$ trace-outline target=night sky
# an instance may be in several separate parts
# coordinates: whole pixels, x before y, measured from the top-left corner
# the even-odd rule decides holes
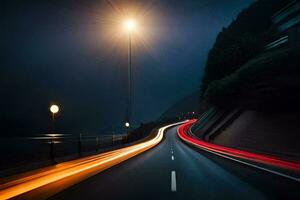
[[[185,96],[190,94],[199,88],[201,78],[207,55],[219,31],[233,20],[241,10],[249,5],[254,0],[232,0],[228,1],[220,0],[177,0],[101,1],[76,0],[44,1],[0,1],[0,33],[1,57],[0,61],[1,113],[1,136],[7,136],[16,134],[31,135],[48,131],[50,118],[48,108],[51,103],[56,103],[61,106],[61,111],[57,119],[57,126],[61,132],[97,134],[106,134],[119,130],[124,121],[126,105],[127,51],[127,36],[122,27],[123,20],[129,17],[136,18],[138,25],[137,30],[133,37],[133,65],[134,99],[132,116],[135,124],[155,120],[170,106]]]

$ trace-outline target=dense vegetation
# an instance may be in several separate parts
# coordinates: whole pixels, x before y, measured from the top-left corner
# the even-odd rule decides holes
[[[219,34],[213,47],[209,53],[201,86],[201,94],[204,95],[210,84],[217,80],[219,80],[233,73],[248,61],[253,58],[261,52],[264,46],[270,38],[272,33],[270,30],[272,24],[271,22],[271,18],[274,13],[279,10],[285,5],[294,0],[258,0],[249,7],[241,12],[236,19],[228,27],[223,29]]]

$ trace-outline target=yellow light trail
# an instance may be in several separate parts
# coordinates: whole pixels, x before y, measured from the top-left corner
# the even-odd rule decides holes
[[[169,125],[163,127],[159,129],[155,137],[148,140],[131,146],[108,152],[75,160],[62,163],[55,166],[42,169],[19,175],[16,176],[9,181],[0,185],[0,199],[7,199],[11,198],[16,197],[25,193],[48,186],[53,183],[53,184],[58,183],[56,187],[58,189],[52,189],[52,193],[47,195],[50,196],[76,183],[85,179],[106,169],[126,160],[147,150],[155,146],[160,143],[163,138],[164,132],[166,129],[172,126],[178,125],[185,122],[180,122]],[[69,179],[67,183],[61,184],[58,182],[65,179]],[[42,194],[46,195],[45,193]]]

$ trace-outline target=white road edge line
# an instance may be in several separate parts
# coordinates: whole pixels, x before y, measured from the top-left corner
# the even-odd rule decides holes
[[[196,145],[193,146],[195,146],[202,149],[206,151],[222,157],[238,162],[255,168],[265,171],[281,176],[295,181],[300,182],[300,179],[298,178],[293,177],[286,174],[282,173],[269,169],[249,163],[245,161],[240,160],[224,155],[207,149],[200,147]]]
[[[172,154],[171,159],[174,160],[174,156]]]
[[[171,173],[171,190],[172,192],[176,192],[177,191],[176,178],[176,173],[177,172],[173,171]]]

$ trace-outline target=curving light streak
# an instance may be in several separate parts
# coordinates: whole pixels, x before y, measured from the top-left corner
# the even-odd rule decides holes
[[[177,130],[178,136],[184,141],[205,150],[210,151],[229,156],[237,158],[240,158],[257,162],[273,166],[290,170],[298,172],[300,172],[300,163],[298,162],[292,162],[280,159],[273,156],[270,156],[262,154],[254,153],[242,150],[226,147],[219,145],[214,144],[198,139],[191,137],[187,132],[191,125],[196,121],[198,120],[190,120],[190,121],[180,126]]]
[[[148,140],[144,142],[127,147],[101,154],[71,161],[59,164],[53,167],[50,167],[16,176],[16,179],[13,179],[4,184],[0,185],[0,199],[7,199],[12,198],[25,193],[58,181],[62,180],[66,178],[70,178],[73,185],[74,184],[90,176],[106,169],[126,160],[147,150],[155,146],[160,143],[163,138],[165,130],[170,127],[178,125],[185,122],[179,122],[160,128],[154,138]],[[60,184],[59,191],[67,187],[67,185]]]

